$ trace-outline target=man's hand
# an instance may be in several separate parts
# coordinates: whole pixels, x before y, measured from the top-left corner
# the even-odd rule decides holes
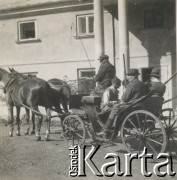
[[[115,105],[116,103],[117,105],[117,101],[109,101],[108,103],[108,107],[111,107]]]

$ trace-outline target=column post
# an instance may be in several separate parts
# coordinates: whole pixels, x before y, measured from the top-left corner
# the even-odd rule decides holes
[[[104,36],[104,23],[103,6],[103,1],[101,0],[94,0],[94,26],[95,42],[95,64],[96,72],[98,71],[100,64],[101,63],[97,60],[99,57],[99,56],[104,54],[105,53]]]
[[[175,71],[177,71],[177,0],[175,0],[175,21],[176,25],[175,23],[176,27],[175,29],[176,35],[176,54],[175,59],[176,57],[176,61],[175,65],[176,63]],[[171,86],[173,86],[172,89],[173,87],[175,92],[174,95],[175,96],[177,92],[177,75],[176,77],[173,82],[174,82],[174,85]],[[175,100],[174,102],[176,103],[173,103],[173,109],[175,109],[175,114],[177,114],[177,103]]]
[[[122,79],[124,79],[124,66],[123,55],[124,53],[125,60],[126,72],[128,71],[130,67],[129,52],[129,40],[128,23],[127,21],[128,17],[127,8],[128,10],[127,4],[128,4],[127,0],[118,0],[118,14],[119,32],[119,61],[118,65],[121,66],[118,68],[120,72],[118,72],[118,76]]]

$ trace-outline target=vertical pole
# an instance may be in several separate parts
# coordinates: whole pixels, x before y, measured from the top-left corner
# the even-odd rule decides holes
[[[104,39],[104,24],[103,7],[103,1],[101,0],[94,0],[94,25],[95,41],[95,64],[96,72],[98,71],[100,64],[101,63],[97,60],[101,54],[102,55],[103,55],[105,50]]]
[[[177,0],[175,0],[175,15],[176,29],[176,68],[175,68],[177,72]],[[176,85],[171,88],[175,87],[175,96],[177,92],[177,75],[175,79],[176,79],[176,82],[173,84]],[[177,113],[177,102],[176,100],[174,104],[172,105],[176,106],[172,108],[175,108],[176,113],[175,111],[176,115]]]
[[[127,5],[128,7],[127,2],[128,4],[127,0],[118,0],[118,13],[119,31],[119,64],[119,71],[118,73],[120,78],[123,79],[124,77],[124,65],[123,54],[124,54],[126,67],[126,71],[127,73],[130,67],[129,54],[129,40],[127,20],[128,17],[127,8],[128,10]]]

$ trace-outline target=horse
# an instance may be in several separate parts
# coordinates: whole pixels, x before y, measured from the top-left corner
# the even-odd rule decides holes
[[[60,112],[58,113],[62,113],[62,110],[60,105],[62,105],[64,112],[67,113],[69,112],[69,105],[71,93],[70,87],[67,83],[67,82],[56,78],[52,78],[54,79],[51,79],[47,81],[49,84],[52,90],[51,91],[50,97],[52,101],[54,108],[55,106],[55,111]]]
[[[16,115],[17,125],[17,135],[20,135],[20,110],[21,106],[29,107],[30,108],[26,108],[27,113],[30,109],[34,111],[37,116],[37,121],[38,119],[36,134],[37,140],[41,139],[40,133],[41,125],[43,117],[41,116],[39,111],[38,106],[42,106],[45,107],[46,111],[46,117],[47,123],[45,139],[47,140],[49,139],[50,123],[50,109],[52,106],[50,99],[50,97],[51,89],[49,85],[45,80],[38,78],[29,78],[24,81],[24,79],[17,77],[12,74],[1,68],[0,69],[0,79],[4,84],[4,91],[6,94],[6,101],[8,108],[8,116],[10,125],[10,129],[9,136],[11,137],[13,136],[14,126],[13,107],[16,106],[17,111]]]
[[[52,103],[55,108],[55,112],[56,111],[59,113],[63,113],[61,108],[60,104],[62,104],[64,112],[67,113],[69,110],[69,104],[71,93],[70,87],[67,83],[67,82],[60,79],[54,78],[47,81],[49,85],[51,88],[50,95],[50,99]],[[32,76],[33,75],[29,74],[26,76],[21,73],[20,73],[13,68],[9,68],[9,71],[17,77],[24,79],[25,81],[29,78],[32,78]]]
[[[71,92],[70,87],[67,83],[68,82],[58,79],[54,78],[47,81],[49,85],[51,88],[49,95],[50,101],[52,105],[52,106],[57,113],[63,114],[63,112],[61,108],[60,103],[63,107],[64,113],[68,113],[69,111],[69,104]],[[10,72],[14,74],[16,76],[23,79],[25,81],[29,78],[33,77],[29,74],[28,76],[26,76],[18,72],[13,68],[9,68]],[[25,134],[29,134],[29,128],[30,130],[29,121],[29,111],[26,111],[26,119],[28,126],[27,133]],[[32,119],[33,129],[32,133],[34,132],[35,128],[35,118],[33,112],[32,114]],[[62,120],[62,115],[61,118],[60,116],[61,120]]]

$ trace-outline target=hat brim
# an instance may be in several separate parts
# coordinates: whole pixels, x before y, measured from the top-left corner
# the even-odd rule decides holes
[[[160,75],[154,74],[150,74],[150,76],[156,77],[160,77]]]
[[[107,60],[109,59],[106,58],[102,59],[96,59],[100,61]]]
[[[128,74],[130,73],[126,74],[126,75],[131,76],[136,75],[140,75],[140,73],[132,74],[133,73]]]

